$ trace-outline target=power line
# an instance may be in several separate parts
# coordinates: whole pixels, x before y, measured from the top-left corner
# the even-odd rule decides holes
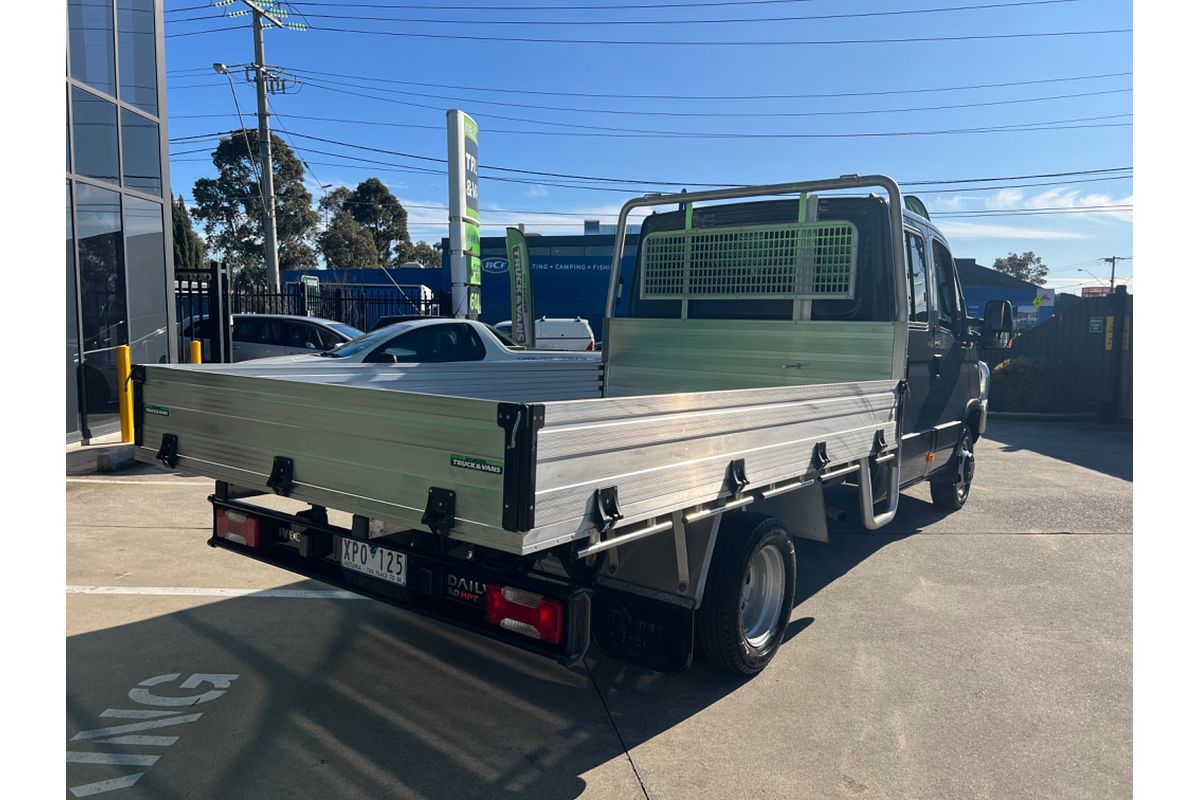
[[[1028,126],[1058,123],[1029,123],[958,129],[910,131],[837,133],[773,133],[676,131],[670,130],[630,128],[589,124],[586,129],[580,131],[580,123],[522,117],[482,112],[472,115],[482,119],[494,119],[570,129],[570,135],[582,137],[617,134],[634,134],[630,138],[755,139],[802,139],[881,138],[975,133],[1025,129],[1040,130]],[[305,84],[321,91],[366,98],[382,102],[439,111],[444,111],[443,107],[360,92],[356,92],[339,85],[329,85],[309,79]],[[536,136],[538,131],[503,131]],[[1112,116],[1131,116],[1125,114]]]
[[[896,95],[1009,87],[1092,80],[1132,76],[1131,71],[966,85],[887,90],[823,93],[779,94],[712,95],[605,93],[540,90],[529,88],[511,88],[432,83],[295,68],[288,70],[301,75],[309,75],[430,88],[528,95],[574,97],[629,100],[697,100],[704,101],[719,100],[740,101],[837,98]],[[196,67],[167,72],[171,74],[208,73],[210,67]]]
[[[508,37],[465,34],[443,34],[317,26],[310,26],[309,30],[330,33],[442,40],[477,41],[518,43],[672,47],[676,46],[731,47],[817,46],[834,46],[1008,40],[1097,36],[1132,33],[1132,28],[1010,33],[971,34],[947,36],[897,37],[851,39],[734,41],[728,40],[647,40],[560,38],[513,36]],[[241,25],[167,34],[165,38],[210,34],[241,29]]]
[[[952,104],[900,108],[780,112],[674,111],[595,108],[544,105],[460,97],[358,84],[319,78],[317,85],[345,87],[409,96],[452,101],[458,103],[477,104],[545,111],[630,116],[656,116],[689,118],[704,117],[735,118],[795,118],[833,116],[886,114],[999,106],[1131,93],[1131,88],[1100,90],[1087,92]]]
[[[709,25],[811,21],[940,14],[1003,9],[1082,2],[1087,0],[1016,0],[1012,2],[995,2],[982,4],[894,10],[766,17],[724,18],[679,18],[638,20],[620,19],[566,19],[558,20],[536,19],[503,20],[461,19],[438,19],[350,14],[310,13],[311,18],[372,22],[381,21],[409,24],[550,26],[580,27],[601,26]],[[194,17],[183,21],[193,21],[212,17]]]
[[[496,165],[481,164],[479,168],[520,174],[577,180],[644,185],[675,186],[687,186],[707,188],[721,188],[738,184],[732,183],[701,183],[685,181],[653,179],[630,179],[607,176],[597,176],[534,170]],[[1105,174],[1130,171],[1133,167],[1119,167],[1083,170],[991,177],[977,177],[957,179],[936,179],[904,182],[908,186],[995,182]],[[446,163],[446,159],[384,148],[378,148],[340,140],[294,132],[291,136],[354,149],[442,164]],[[227,135],[235,132],[215,132],[171,139],[171,143],[192,141],[198,138],[209,138]],[[327,153],[338,157],[343,154]],[[438,174],[442,174],[442,170],[435,170]],[[290,116],[276,113],[276,116]]]

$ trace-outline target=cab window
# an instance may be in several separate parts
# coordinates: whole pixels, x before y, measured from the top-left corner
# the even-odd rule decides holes
[[[910,299],[909,318],[911,322],[925,323],[929,321],[927,294],[927,260],[923,238],[920,234],[906,230],[905,235],[908,263],[909,291]]]
[[[461,324],[425,326],[397,336],[371,353],[365,360],[369,362],[436,363],[482,360],[485,356],[485,347],[471,326]]]
[[[949,251],[941,242],[934,240],[933,245],[937,295],[937,320],[939,325],[949,330],[954,330],[956,320],[961,317],[961,304],[957,285],[954,278],[953,260]]]

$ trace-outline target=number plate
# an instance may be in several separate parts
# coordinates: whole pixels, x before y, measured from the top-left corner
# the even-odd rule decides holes
[[[406,554],[367,543],[342,537],[339,552],[339,563],[345,568],[401,586],[406,586]]]

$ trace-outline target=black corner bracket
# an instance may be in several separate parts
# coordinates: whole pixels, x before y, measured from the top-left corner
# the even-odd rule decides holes
[[[288,497],[294,487],[293,474],[294,465],[291,458],[275,455],[271,472],[265,484],[277,494]]]
[[[178,439],[176,435],[168,433],[164,433],[162,437],[160,448],[156,455],[156,459],[169,468],[174,468],[178,462]]]
[[[455,500],[456,496],[453,490],[436,487],[429,487],[426,507],[420,522],[425,525],[435,534],[447,535],[456,523],[455,514]]]

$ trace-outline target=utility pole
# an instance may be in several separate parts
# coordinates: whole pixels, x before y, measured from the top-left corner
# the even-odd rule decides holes
[[[253,26],[255,53],[254,65],[257,102],[260,172],[264,194],[263,227],[267,285],[273,293],[281,292],[277,238],[273,171],[267,103],[266,65],[264,53],[263,24],[264,17],[277,26],[282,28],[282,22],[268,14],[253,2],[242,0],[253,10]]]
[[[1100,261],[1110,263],[1110,294],[1115,293],[1115,270],[1117,262],[1131,259],[1128,257],[1122,257],[1113,256],[1099,259]]]
[[[225,12],[226,17],[233,18],[252,14],[252,27],[254,39],[254,62],[248,66],[247,75],[253,69],[257,100],[258,138],[260,185],[263,205],[262,222],[267,285],[273,293],[281,292],[276,217],[276,203],[274,187],[269,118],[267,98],[268,92],[283,91],[286,81],[273,73],[266,64],[263,33],[265,23],[280,29],[304,30],[308,27],[301,23],[285,23],[281,20],[290,14],[279,0],[239,0],[246,8]],[[212,6],[219,8],[233,6],[238,0],[213,0]],[[228,74],[222,64],[218,72]]]

